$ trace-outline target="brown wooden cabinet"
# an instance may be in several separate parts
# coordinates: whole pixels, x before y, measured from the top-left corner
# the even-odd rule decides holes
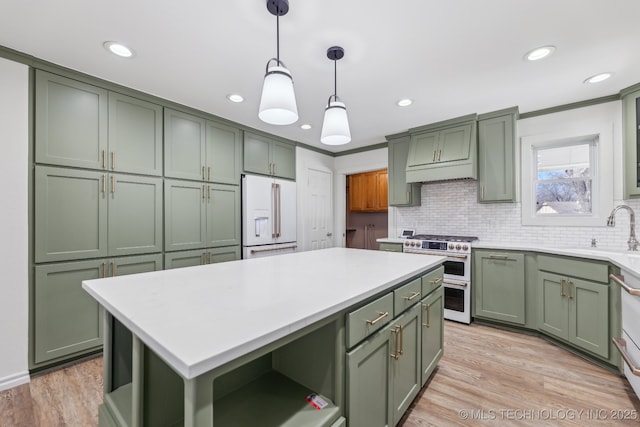
[[[387,211],[388,207],[388,171],[385,169],[383,170],[374,171],[351,175],[349,175],[349,207],[350,211],[365,212],[378,212]]]

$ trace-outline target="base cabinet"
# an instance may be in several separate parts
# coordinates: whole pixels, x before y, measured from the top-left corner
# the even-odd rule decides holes
[[[187,267],[231,261],[240,259],[240,246],[231,246],[229,247],[211,248],[199,250],[195,250],[174,252],[169,252],[165,254],[165,268],[169,269]]]
[[[501,251],[474,250],[473,270],[475,299],[474,310],[474,316],[519,325],[524,325],[526,320],[525,315],[525,254]]]

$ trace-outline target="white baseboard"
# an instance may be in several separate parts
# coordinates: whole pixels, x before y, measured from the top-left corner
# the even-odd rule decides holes
[[[4,391],[23,384],[31,382],[30,381],[29,371],[23,371],[25,372],[20,372],[6,377],[0,378],[0,391]]]

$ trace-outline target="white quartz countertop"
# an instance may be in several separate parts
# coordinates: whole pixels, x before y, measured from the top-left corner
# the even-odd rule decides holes
[[[191,379],[316,322],[322,320],[442,263],[443,257],[341,248],[328,249],[132,275],[83,281],[82,287],[185,379]]]

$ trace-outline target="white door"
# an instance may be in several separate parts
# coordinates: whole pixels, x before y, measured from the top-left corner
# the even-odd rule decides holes
[[[309,212],[307,225],[310,245],[311,250],[327,248],[333,246],[333,235],[332,178],[332,172],[310,168],[308,171],[308,206]]]

